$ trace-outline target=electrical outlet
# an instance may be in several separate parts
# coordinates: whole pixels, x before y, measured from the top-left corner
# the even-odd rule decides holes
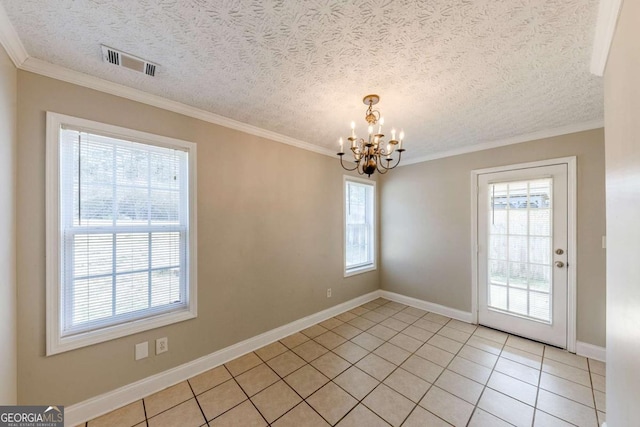
[[[332,290],[333,289],[329,288],[327,290],[327,298],[331,298],[332,296]]]
[[[135,345],[135,360],[139,360],[148,357],[148,342],[143,342]]]
[[[156,339],[156,355],[163,353],[168,351],[168,340],[167,336],[162,338]]]

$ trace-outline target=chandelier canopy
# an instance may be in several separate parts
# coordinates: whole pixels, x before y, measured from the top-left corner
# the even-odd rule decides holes
[[[380,174],[384,174],[397,166],[400,162],[402,154],[405,150],[402,146],[405,132],[401,131],[396,140],[396,129],[391,129],[391,139],[385,143],[383,139],[385,135],[382,132],[382,127],[384,123],[384,119],[378,110],[374,110],[373,106],[379,102],[380,98],[376,93],[363,97],[363,103],[368,106],[365,117],[368,124],[368,138],[357,138],[355,130],[355,122],[351,122],[351,135],[347,138],[355,163],[355,167],[351,168],[347,168],[343,162],[344,150],[344,142],[343,138],[339,138],[340,152],[336,154],[339,156],[342,167],[346,170],[351,171],[357,170],[360,175],[366,174],[370,177],[377,170]],[[397,159],[392,166],[394,160],[392,156],[395,152],[399,153]],[[374,133],[374,125],[378,125],[377,133]]]

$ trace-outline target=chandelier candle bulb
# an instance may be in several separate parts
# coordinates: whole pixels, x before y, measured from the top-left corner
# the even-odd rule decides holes
[[[353,120],[351,123],[351,137],[355,139],[355,123]]]
[[[343,153],[344,152],[343,145],[344,147],[344,142],[342,136],[339,140],[340,149],[340,153]]]
[[[395,128],[392,128],[391,132],[392,138],[390,139],[395,140],[396,138],[396,132]]]
[[[378,134],[382,134],[382,126],[384,123],[384,118],[381,117],[379,121]]]

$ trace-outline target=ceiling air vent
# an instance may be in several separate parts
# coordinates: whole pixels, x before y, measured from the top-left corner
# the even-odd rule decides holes
[[[151,76],[155,76],[157,66],[158,65],[140,58],[106,46],[101,44],[103,60],[114,65],[130,69]]]

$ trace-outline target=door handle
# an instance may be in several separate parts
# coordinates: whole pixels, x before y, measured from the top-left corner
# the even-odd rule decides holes
[[[562,268],[566,265],[561,261],[556,261],[555,264],[555,266],[559,268]]]

